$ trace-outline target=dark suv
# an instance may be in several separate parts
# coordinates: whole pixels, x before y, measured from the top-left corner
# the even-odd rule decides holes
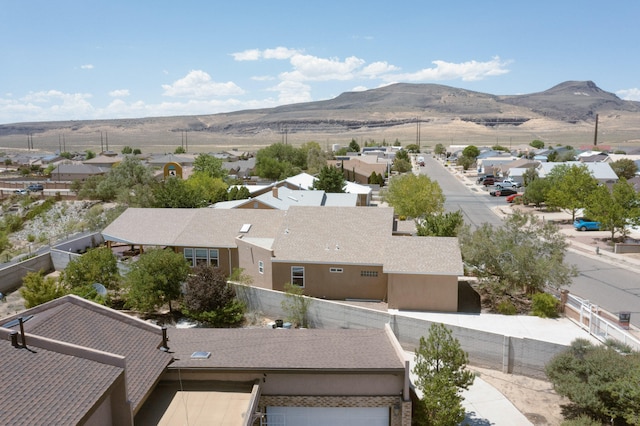
[[[32,192],[43,191],[44,189],[44,188],[42,184],[32,184],[27,187],[27,190]]]

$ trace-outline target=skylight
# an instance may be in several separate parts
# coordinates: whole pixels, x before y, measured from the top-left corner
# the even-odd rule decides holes
[[[250,224],[243,224],[240,230],[240,233],[247,233],[250,229],[252,225]]]
[[[207,359],[210,357],[211,353],[212,352],[200,351],[195,351],[197,352],[193,352],[191,356],[191,359]]]

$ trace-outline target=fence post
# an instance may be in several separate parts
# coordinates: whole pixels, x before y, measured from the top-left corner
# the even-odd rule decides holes
[[[502,368],[502,372],[507,374],[511,373],[511,367],[510,358],[511,360],[510,351],[510,336],[504,335],[503,338],[503,353]]]

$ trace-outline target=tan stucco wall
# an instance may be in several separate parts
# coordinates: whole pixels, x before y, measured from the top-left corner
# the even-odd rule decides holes
[[[243,273],[251,277],[252,281],[250,285],[261,288],[272,289],[272,262],[271,264],[272,251],[246,242],[241,239],[237,239],[238,250],[237,248],[239,266],[243,269]],[[264,266],[264,273],[259,273],[259,261],[262,261]]]
[[[273,262],[273,290],[284,291],[284,284],[291,282],[291,266],[305,266],[305,276],[304,295],[335,300],[354,299],[363,299],[386,300],[387,294],[387,276],[383,272],[381,266],[321,264],[285,263]],[[361,270],[374,271],[378,273],[378,277],[361,277]],[[344,269],[342,273],[333,273],[329,271],[331,267]]]
[[[388,307],[392,309],[419,310],[427,310],[451,312],[456,312],[458,307],[458,276],[389,274]]]
[[[160,380],[165,381],[189,380],[200,381],[245,382],[259,381],[262,394],[271,395],[294,395],[303,396],[307,395],[344,396],[365,395],[369,396],[402,395],[404,383],[404,372],[399,372],[395,374],[389,373],[351,374],[347,372],[334,374],[330,374],[320,371],[315,374],[282,373],[260,372],[219,372],[202,370],[198,371],[184,369],[180,370],[180,374],[170,369]]]

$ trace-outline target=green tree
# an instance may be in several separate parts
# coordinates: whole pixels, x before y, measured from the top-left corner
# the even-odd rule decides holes
[[[533,179],[526,185],[523,197],[526,201],[526,203],[534,204],[536,207],[540,207],[546,200],[548,192],[550,188],[550,182],[545,179]]]
[[[59,283],[52,277],[44,277],[43,272],[28,272],[22,280],[23,283],[19,291],[25,302],[25,308],[31,308],[66,295],[68,292],[64,286]]]
[[[468,145],[463,149],[462,154],[465,157],[475,160],[480,154],[480,149],[473,145]]]
[[[295,175],[307,168],[306,159],[307,152],[300,149],[297,149],[290,145],[281,143],[277,143],[261,149],[256,154],[256,174],[261,177],[274,180],[284,179],[287,177]]]
[[[174,154],[184,154],[186,153],[186,149],[182,146],[178,146],[174,151]]]
[[[405,148],[406,151],[410,153],[420,153],[420,147],[416,144],[408,144]]]
[[[536,140],[531,141],[529,145],[537,149],[543,149],[545,144],[544,143],[543,141],[539,140],[536,139]]]
[[[468,170],[473,164],[475,160],[473,158],[465,156],[462,156],[457,159],[457,165],[461,166],[464,170]]]
[[[85,152],[86,156],[86,160],[92,159],[96,157],[96,153],[94,151],[90,150],[86,150]]]
[[[585,212],[591,219],[601,222],[603,228],[611,231],[611,240],[614,240],[616,232],[620,232],[623,237],[628,234],[627,226],[632,225],[638,225],[640,222],[640,195],[637,193],[632,184],[622,178],[610,188],[604,185],[597,186],[589,198]]]
[[[638,171],[638,167],[636,163],[632,160],[627,158],[623,158],[609,164],[618,177],[619,178],[623,178],[628,180],[634,178]]]
[[[208,176],[214,178],[225,178],[227,175],[227,173],[223,166],[223,161],[216,157],[209,154],[199,154],[194,161],[193,167],[193,171],[199,173],[203,173]]]
[[[411,161],[410,160],[409,153],[407,150],[401,149],[396,152],[394,159],[399,160]]]
[[[226,276],[223,271],[210,265],[198,265],[193,269],[186,282],[184,288],[183,306],[182,313],[189,317],[216,327],[235,325],[241,322],[244,314],[244,305],[236,299],[236,294],[234,288],[228,284]]]
[[[355,139],[352,139],[348,146],[348,152],[360,152],[360,147],[358,143],[357,143]]]
[[[166,304],[171,308],[171,301],[177,299],[180,295],[181,284],[187,277],[191,269],[181,253],[176,253],[169,249],[150,249],[141,255],[137,261],[131,265],[131,269],[125,276],[125,294],[126,306],[144,312],[151,312]]]
[[[637,382],[640,378],[640,353],[621,354],[615,348],[600,345],[596,346],[586,339],[575,339],[567,350],[555,356],[546,366],[546,373],[557,393],[568,398],[572,406],[570,412],[585,415],[602,423],[614,425],[640,425],[640,387]]]
[[[586,207],[590,196],[598,185],[597,181],[592,175],[585,165],[571,165],[563,164],[555,167],[549,172],[546,178],[550,181],[550,186],[547,192],[546,201],[547,205],[563,209],[571,213],[571,221],[575,220],[575,216],[577,211]]]
[[[447,426],[459,424],[465,418],[465,411],[462,405],[463,398],[461,392],[473,384],[474,374],[465,368],[468,363],[468,354],[462,350],[459,341],[452,336],[452,332],[442,324],[435,323],[430,326],[428,338],[421,337],[419,346],[415,351],[415,365],[412,371],[416,376],[416,388],[421,391],[422,397],[418,402],[416,409],[416,417],[412,422],[417,425],[434,426]]]
[[[227,200],[227,193],[229,186],[222,178],[214,178],[205,173],[197,172],[188,177],[186,183],[186,187],[191,191],[196,192],[201,199],[204,205]]]
[[[133,149],[129,146],[124,146],[121,151],[121,153],[126,155],[127,154],[131,154],[133,151]]]
[[[456,237],[458,234],[458,230],[463,226],[464,222],[462,212],[459,210],[455,212],[440,213],[427,215],[423,218],[416,221],[417,233],[418,236]]]
[[[61,273],[60,280],[76,294],[81,295],[89,294],[94,297],[95,295],[91,288],[94,283],[99,283],[103,285],[108,289],[112,291],[117,291],[120,286],[121,278],[117,264],[117,259],[109,247],[100,247],[88,250],[83,256],[72,259]]]
[[[443,194],[442,190],[436,181],[432,181],[428,176],[423,175],[405,174],[407,175],[398,176],[391,179],[387,188],[383,193],[383,197],[386,202],[394,208],[396,214],[416,219],[427,215],[440,213],[443,211],[445,198]]]
[[[443,144],[438,143],[434,148],[434,153],[437,155],[442,155],[446,153],[446,149]]]
[[[468,226],[459,231],[463,260],[479,278],[480,285],[488,291],[495,307],[505,296],[520,297],[543,292],[547,286],[555,288],[570,285],[572,277],[576,275],[576,268],[563,262],[568,243],[556,225],[541,220],[531,214],[516,212],[506,218],[503,225],[495,228],[485,223],[471,233]]]
[[[311,298],[304,296],[304,290],[302,287],[289,283],[285,283],[284,288],[284,298],[281,303],[281,307],[290,322],[296,327],[301,327],[308,328],[308,311],[312,302]]]
[[[341,170],[339,168],[330,166],[324,166],[320,171],[320,172],[313,184],[313,189],[319,190],[323,190],[328,193],[344,193],[345,191],[346,181]]]
[[[138,155],[142,154],[142,153],[141,149],[137,148],[135,148],[132,153],[134,154],[132,155]]]
[[[154,188],[153,196],[154,202],[154,207],[161,208],[197,208],[204,207],[206,203],[204,192],[202,187],[196,187],[189,185],[183,179],[175,177],[170,177]]]
[[[328,157],[325,151],[321,147],[319,143],[311,141],[302,145],[300,149],[304,154],[306,158],[306,167],[307,173],[311,174],[315,174],[319,172],[323,167],[327,165],[327,161]]]

